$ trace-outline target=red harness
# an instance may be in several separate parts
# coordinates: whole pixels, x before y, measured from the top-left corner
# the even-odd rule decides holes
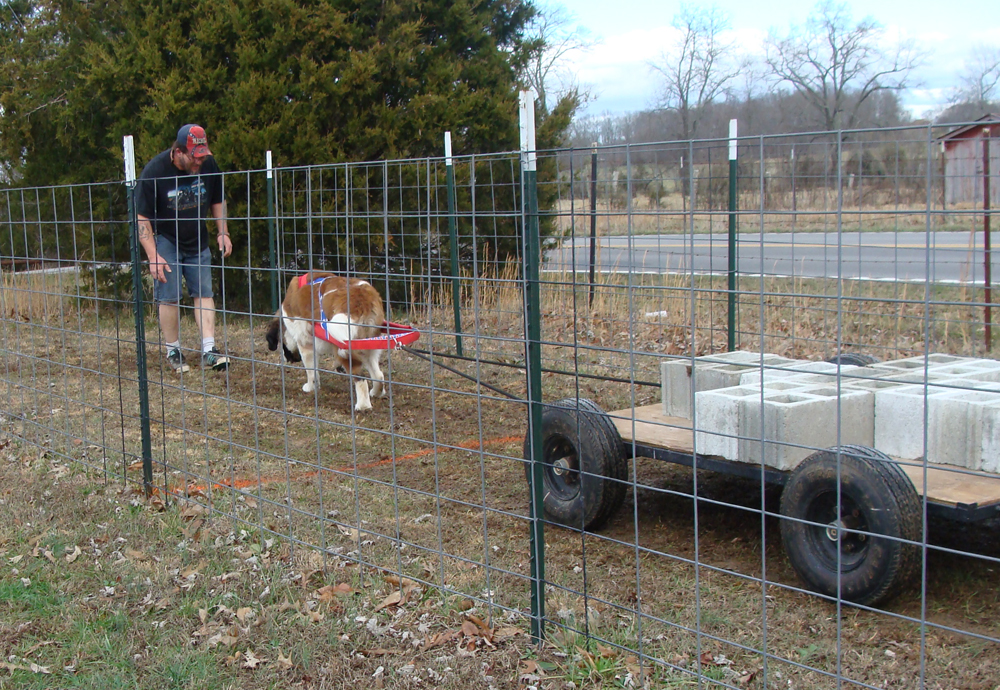
[[[332,344],[342,350],[397,350],[408,344],[415,342],[419,337],[419,332],[411,327],[385,321],[381,326],[383,334],[370,338],[341,341],[331,336],[327,330],[330,323],[326,317],[321,304],[320,309],[320,320],[314,324],[314,332],[316,337]],[[309,274],[302,274],[298,280],[299,289],[303,289],[310,285],[320,285],[327,277],[313,279],[310,284]]]

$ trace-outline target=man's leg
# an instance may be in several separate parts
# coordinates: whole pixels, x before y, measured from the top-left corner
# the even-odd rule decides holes
[[[168,362],[175,371],[183,373],[189,370],[180,349],[179,335],[180,325],[180,270],[174,245],[161,236],[157,236],[157,251],[172,270],[165,273],[166,283],[154,282],[154,296],[157,303],[160,326]]]
[[[178,303],[171,303],[161,302],[158,307],[160,326],[164,342],[168,344],[177,343],[179,340],[179,329],[180,311]]]
[[[229,359],[215,346],[215,306],[211,275],[211,253],[207,248],[198,254],[185,259],[184,272],[188,290],[192,297],[195,309],[194,314],[201,338],[202,346],[202,365],[217,371],[228,369]]]
[[[207,339],[211,339],[214,343],[215,329],[215,305],[213,297],[203,297],[201,298],[194,298],[194,314],[201,338],[203,343]]]

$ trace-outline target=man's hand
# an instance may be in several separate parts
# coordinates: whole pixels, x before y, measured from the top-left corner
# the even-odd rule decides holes
[[[172,272],[172,270],[168,264],[158,253],[155,252],[149,263],[150,267],[150,272],[155,281],[166,283],[167,281],[166,272]]]
[[[232,244],[231,239],[228,233],[220,233],[218,236],[218,243],[220,251],[224,257],[228,257],[232,251]]]

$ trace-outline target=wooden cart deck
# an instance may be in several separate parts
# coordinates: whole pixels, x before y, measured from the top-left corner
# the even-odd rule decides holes
[[[940,465],[926,469],[927,499],[930,503],[967,512],[1000,511],[1000,475],[980,472],[973,472]],[[616,411],[608,413],[625,442],[689,455],[693,453],[693,433],[690,420],[663,415],[661,403]],[[918,495],[924,495],[924,465],[901,460],[900,466],[913,482]],[[717,459],[715,466],[723,463],[742,468],[760,467]]]

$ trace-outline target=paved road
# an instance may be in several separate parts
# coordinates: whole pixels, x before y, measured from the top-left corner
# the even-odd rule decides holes
[[[923,282],[929,273],[932,281],[941,283],[982,282],[984,270],[983,236],[981,230],[973,239],[968,232],[937,232],[930,235],[920,232],[876,233],[845,232],[838,237],[837,233],[784,233],[740,234],[738,238],[738,270],[745,275],[822,277]],[[725,273],[728,269],[728,236],[724,234],[705,235],[643,235],[630,238],[620,236],[598,238],[599,271],[665,273]],[[589,270],[589,237],[565,241],[563,247],[549,252],[545,270]],[[994,281],[1000,281],[1000,232],[993,232],[991,262]]]

